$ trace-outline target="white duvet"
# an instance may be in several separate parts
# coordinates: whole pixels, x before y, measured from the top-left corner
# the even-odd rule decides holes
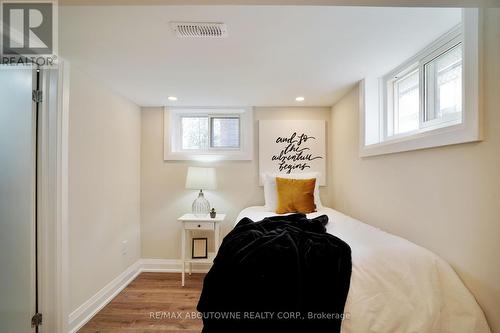
[[[325,214],[329,217],[327,231],[343,240],[350,245],[352,252],[352,272],[350,288],[345,308],[346,317],[342,325],[342,333],[395,332],[434,332],[438,333],[481,332],[491,332],[482,311],[474,298],[450,266],[435,254],[409,241],[368,225],[329,208],[324,208],[320,211],[307,216],[310,218]],[[237,221],[244,217],[257,221],[277,214],[265,210],[264,207],[249,207],[240,212]],[[326,282],[325,288],[335,288]]]

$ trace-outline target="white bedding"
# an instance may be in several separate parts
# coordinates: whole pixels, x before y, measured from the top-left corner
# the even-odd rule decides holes
[[[329,217],[327,231],[343,240],[350,245],[352,252],[352,272],[350,288],[345,308],[346,317],[342,325],[342,333],[393,332],[434,332],[438,333],[481,332],[491,332],[483,313],[472,295],[449,265],[437,255],[409,241],[368,225],[329,208],[324,208],[319,212],[308,214],[309,218],[325,214]],[[240,212],[237,221],[244,217],[257,221],[277,214],[265,210],[264,207],[249,207]],[[334,287],[325,283],[325,288]]]

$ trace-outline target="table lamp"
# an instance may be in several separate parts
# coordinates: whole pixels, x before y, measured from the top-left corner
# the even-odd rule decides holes
[[[188,170],[186,180],[186,189],[192,189],[200,191],[197,198],[195,200],[192,205],[192,213],[196,215],[205,215],[209,214],[210,210],[210,204],[204,196],[203,190],[212,190],[216,189],[216,173],[215,168],[192,167],[188,167]]]

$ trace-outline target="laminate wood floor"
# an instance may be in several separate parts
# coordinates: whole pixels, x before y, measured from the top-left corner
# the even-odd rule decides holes
[[[194,315],[189,314],[195,312],[201,291],[205,274],[198,274],[186,275],[186,282],[185,287],[181,286],[181,273],[142,273],[134,280],[107,305],[100,311],[84,326],[77,333],[156,333],[160,332],[197,333],[201,332],[202,326],[202,321]],[[181,318],[177,318],[180,313]]]

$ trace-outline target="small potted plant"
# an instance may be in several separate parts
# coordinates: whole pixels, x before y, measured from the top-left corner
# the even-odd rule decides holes
[[[216,213],[215,208],[212,208],[210,212],[210,216],[211,218],[215,218],[216,217]]]

